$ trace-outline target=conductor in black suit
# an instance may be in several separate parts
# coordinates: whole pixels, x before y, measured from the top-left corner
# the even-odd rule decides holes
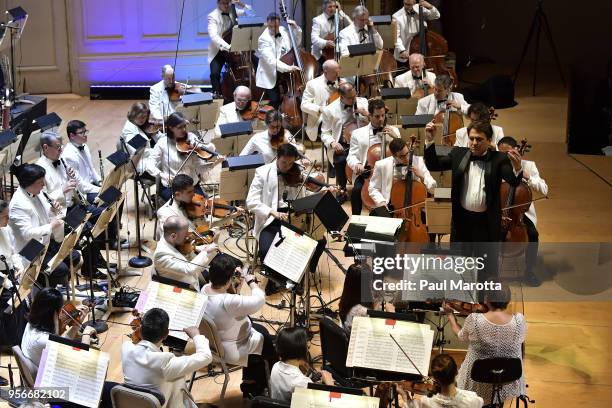
[[[485,122],[473,122],[468,128],[469,148],[455,147],[446,155],[438,156],[433,142],[435,126],[432,122],[426,125],[426,146],[424,156],[426,166],[431,171],[452,170],[452,211],[451,242],[468,243],[489,243],[502,241],[500,186],[503,179],[512,185],[517,185],[521,182],[522,174],[521,158],[517,151],[502,153],[490,149],[493,132],[491,125]],[[488,264],[485,273],[481,274],[479,280],[497,273],[497,256],[496,245],[485,244],[479,245],[467,244],[462,247],[473,256],[481,256],[487,252]]]

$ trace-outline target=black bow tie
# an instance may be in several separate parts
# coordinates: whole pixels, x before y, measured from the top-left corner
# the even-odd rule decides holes
[[[327,85],[330,86],[334,86],[336,84],[335,81],[327,81]]]
[[[282,36],[281,33],[276,33],[275,36],[275,38],[280,38]]]
[[[354,106],[350,105],[347,105],[343,104],[343,108],[344,110],[348,110],[352,108]]]
[[[85,145],[79,145],[81,146],[76,146],[79,151],[84,151]]]
[[[422,80],[422,76],[414,76],[413,74],[413,79],[416,80]]]
[[[412,8],[410,11],[406,11],[406,12],[409,16],[413,16],[417,14],[416,11],[415,12]]]
[[[327,20],[331,21],[335,20],[335,15],[333,15],[327,18],[329,19]]]
[[[378,133],[383,131],[384,127],[380,127],[382,128],[372,128],[373,130],[373,134],[376,135]]]
[[[52,162],[52,163],[54,167],[58,167],[60,165],[60,161],[59,159]]]
[[[487,161],[489,156],[488,152],[483,155],[479,156],[471,155],[470,160],[471,161],[483,161],[483,162]]]
[[[229,17],[229,13],[227,12],[222,12],[222,14],[221,12],[222,16],[226,16]]]

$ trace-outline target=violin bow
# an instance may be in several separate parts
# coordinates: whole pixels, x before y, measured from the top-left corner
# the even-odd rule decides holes
[[[534,202],[546,199],[550,199],[549,198],[548,196],[541,196],[543,197],[536,198],[524,203],[517,204],[505,207],[501,209],[503,211],[519,207],[521,207],[528,204],[534,203]]]
[[[420,370],[410,357],[405,351],[392,334],[389,334],[389,335],[393,341],[394,341],[400,350],[406,357],[422,378],[426,378],[428,377],[424,376]]]

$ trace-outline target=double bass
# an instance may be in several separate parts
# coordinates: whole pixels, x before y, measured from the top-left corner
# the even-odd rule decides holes
[[[414,179],[414,175],[412,169],[413,164],[414,150],[416,146],[416,136],[411,136],[409,157],[405,179],[396,178],[392,185],[389,202],[394,208],[393,214],[395,218],[403,218],[405,221],[398,240],[401,242],[419,242],[424,243],[429,242],[429,237],[426,226],[421,219],[421,209],[424,207],[427,196],[427,189],[423,183]]]
[[[502,241],[512,244],[502,246],[502,255],[505,257],[513,257],[522,254],[525,250],[528,243],[528,238],[527,229],[523,219],[532,202],[532,192],[527,184],[523,181],[515,187],[506,182],[502,182],[500,189],[500,196],[502,208]],[[527,144],[527,140],[523,138],[518,149],[519,153],[523,156],[531,146]]]
[[[301,129],[303,125],[303,120],[301,108],[301,99],[307,81],[311,80],[316,76],[318,69],[318,64],[314,56],[300,48],[291,27],[288,23],[288,14],[284,0],[281,0],[279,6],[282,18],[287,25],[287,30],[290,38],[291,46],[291,50],[282,56],[280,60],[287,65],[299,67],[299,71],[292,71],[284,73],[279,73],[277,77],[277,83],[283,97],[281,102],[280,109],[283,114],[283,127],[289,130],[293,133]]]

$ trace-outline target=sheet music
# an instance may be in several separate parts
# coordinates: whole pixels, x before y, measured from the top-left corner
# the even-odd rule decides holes
[[[291,408],[378,408],[379,404],[379,398],[375,397],[354,395],[320,390],[309,389],[301,387],[296,387],[292,395],[291,404]]]
[[[350,224],[366,225],[365,233],[367,234],[384,235],[393,238],[398,229],[402,225],[403,219],[399,218],[395,218],[371,216],[352,215],[351,217]]]
[[[172,333],[172,336],[186,341],[190,338],[182,331],[185,327],[194,326],[199,326],[201,320],[207,303],[207,296],[196,292],[153,281],[151,281],[145,291],[141,292],[136,308],[139,312],[144,313],[153,308],[160,308],[165,310],[169,316],[169,330],[180,330]]]
[[[43,352],[36,380],[35,387],[68,387],[68,401],[93,408],[98,407],[110,359],[108,353],[91,349],[87,351],[49,340]]]
[[[301,235],[281,225],[281,233],[284,238],[281,244],[277,246],[281,236],[277,234],[264,260],[264,264],[285,277],[294,282],[299,282],[308,265],[317,245],[316,241],[305,235]]]
[[[433,343],[434,333],[428,325],[396,320],[358,316],[353,319],[346,365],[350,367],[358,367],[412,374],[419,374],[418,372],[398,347],[390,336],[391,333],[422,373],[426,374],[428,371]]]

